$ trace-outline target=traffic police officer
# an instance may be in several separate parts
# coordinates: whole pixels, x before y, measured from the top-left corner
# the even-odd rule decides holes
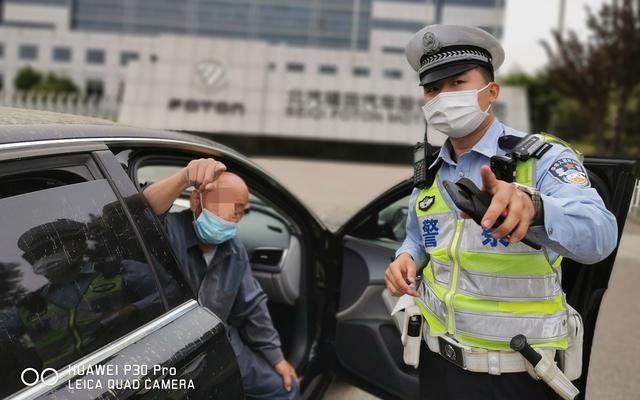
[[[567,326],[568,306],[562,291],[560,261],[563,256],[588,264],[600,261],[612,253],[617,241],[617,225],[614,216],[607,210],[595,189],[591,188],[587,174],[574,151],[554,139],[547,152],[539,158],[520,163],[517,168],[516,185],[497,179],[489,166],[491,157],[508,153],[499,144],[499,137],[510,135],[523,138],[526,134],[506,126],[496,119],[493,110],[501,88],[494,80],[494,72],[504,60],[504,52],[497,39],[479,28],[431,24],[417,32],[406,46],[406,55],[424,90],[424,112],[428,126],[427,132],[439,132],[449,136],[430,168],[440,168],[432,186],[414,190],[410,198],[405,240],[385,274],[386,285],[393,295],[409,294],[420,298],[418,305],[426,323],[420,363],[421,397],[432,399],[539,399],[554,398],[551,389],[528,373],[531,369],[519,354],[510,351],[509,340],[516,335],[524,334],[535,348],[552,353],[567,348],[569,337]],[[443,180],[456,181],[464,176],[494,196],[479,226],[456,207],[443,189]],[[543,246],[537,251],[519,241],[526,236]],[[500,215],[507,216],[502,224],[492,229]],[[417,268],[423,273],[419,285],[415,285]]]
[[[0,320],[0,332],[6,332],[7,336],[0,337],[0,344],[12,336],[27,336],[25,352],[17,355],[20,359],[31,358],[30,364],[43,368],[52,367],[57,368],[92,351],[112,339],[130,330],[132,325],[143,322],[145,315],[154,314],[153,309],[162,307],[149,265],[133,260],[121,260],[115,265],[106,265],[100,260],[87,259],[87,244],[90,228],[86,223],[65,219],[60,219],[33,227],[21,235],[18,240],[18,247],[24,251],[23,258],[32,264],[34,272],[47,278],[49,282],[21,299],[15,308]],[[107,258],[104,252],[101,259]]]

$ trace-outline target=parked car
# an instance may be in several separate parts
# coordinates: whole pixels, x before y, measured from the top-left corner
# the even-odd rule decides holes
[[[286,356],[301,374],[303,392],[307,398],[320,398],[336,375],[384,398],[408,398],[417,392],[417,372],[403,364],[399,333],[389,314],[389,298],[384,289],[384,270],[403,237],[411,181],[403,181],[377,198],[336,231],[332,231],[273,177],[238,152],[202,137],[188,134],[126,127],[93,119],[26,110],[0,109],[0,397],[14,399],[96,399],[100,398],[137,399],[242,399],[242,388],[238,368],[223,324],[213,313],[199,305],[184,280],[159,219],[151,212],[139,190],[146,184],[169,175],[195,158],[213,157],[244,178],[251,190],[250,211],[239,225],[238,234],[249,252],[253,272],[269,297],[269,307]],[[616,255],[616,251],[604,261],[588,267],[567,259],[563,265],[563,281],[569,302],[581,313],[586,323],[583,377],[576,383],[584,392],[595,323]],[[586,159],[590,177],[615,215],[622,233],[634,183],[635,163],[621,160]],[[187,192],[174,203],[173,211],[187,207]]]

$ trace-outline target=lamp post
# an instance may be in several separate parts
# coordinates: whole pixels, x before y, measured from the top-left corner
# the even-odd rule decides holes
[[[433,0],[435,7],[435,12],[434,19],[436,24],[441,24],[442,22],[443,10],[444,4],[444,0]]]
[[[560,0],[559,3],[558,25],[558,31],[559,35],[562,35],[563,33],[565,22],[566,1],[567,0]]]

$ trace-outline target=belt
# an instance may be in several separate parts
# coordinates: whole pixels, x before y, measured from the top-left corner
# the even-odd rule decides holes
[[[503,373],[512,373],[528,371],[533,368],[520,353],[513,351],[496,351],[466,346],[447,336],[430,336],[428,329],[423,329],[423,337],[430,351],[437,353],[449,361],[466,370],[474,372],[488,373],[492,375],[499,375]],[[546,352],[551,352],[555,353],[555,350],[543,350]],[[551,354],[551,360],[556,355]]]

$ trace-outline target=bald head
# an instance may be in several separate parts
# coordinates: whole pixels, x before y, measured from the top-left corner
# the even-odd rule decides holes
[[[236,174],[229,172],[223,172],[213,184],[211,190],[202,193],[202,201],[204,206],[207,210],[228,221],[237,222],[241,219],[245,211],[248,207],[249,192],[246,183]],[[201,212],[200,205],[200,196],[198,192],[194,191],[191,195],[190,202],[192,211],[198,216]]]
[[[243,194],[248,196],[248,188],[244,180],[234,173],[225,171],[218,178],[213,184],[218,187],[227,189],[231,191],[237,192],[239,194]]]

